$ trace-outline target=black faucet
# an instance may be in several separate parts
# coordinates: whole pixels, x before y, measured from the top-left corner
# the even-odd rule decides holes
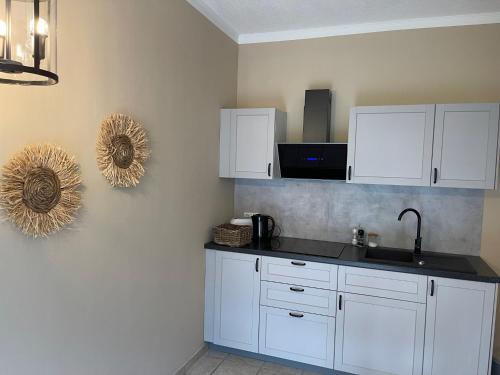
[[[415,209],[411,208],[408,208],[404,210],[399,214],[398,221],[401,221],[402,217],[408,212],[412,212],[416,214],[418,222],[417,227],[417,237],[415,240],[415,245],[414,252],[417,256],[421,254],[421,244],[422,240],[421,235],[421,216],[419,212]]]

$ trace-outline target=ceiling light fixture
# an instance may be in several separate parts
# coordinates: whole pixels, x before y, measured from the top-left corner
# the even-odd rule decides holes
[[[0,83],[9,84],[45,86],[58,83],[57,66],[56,14],[57,0],[0,0]]]

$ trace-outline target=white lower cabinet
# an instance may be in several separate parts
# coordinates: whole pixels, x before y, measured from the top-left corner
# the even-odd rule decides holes
[[[260,281],[259,256],[221,251],[217,251],[216,258],[214,324],[214,330],[213,339],[215,344],[258,353],[259,313]]]
[[[331,317],[264,306],[261,306],[260,313],[260,321],[259,352],[263,354],[333,369],[335,325],[335,318]]]
[[[439,278],[429,278],[430,287],[431,291],[427,300],[427,308],[426,331],[424,365],[423,375],[486,375],[491,373],[491,348],[493,336],[496,289],[496,285],[492,284]]]
[[[337,266],[222,251],[208,250],[206,254],[205,327],[205,340],[223,346],[323,367],[357,375],[490,375],[497,289],[497,284],[429,277],[418,275],[340,266],[337,292]]]
[[[335,370],[343,371],[354,374],[365,375],[413,375],[422,374],[422,367],[425,321],[425,304],[345,293],[339,293],[339,309],[337,313],[335,351]]]

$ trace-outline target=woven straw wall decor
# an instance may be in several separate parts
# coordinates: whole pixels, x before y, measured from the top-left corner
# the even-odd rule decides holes
[[[102,122],[96,145],[97,159],[98,168],[110,183],[113,187],[127,187],[136,186],[143,175],[145,171],[143,165],[150,155],[149,142],[145,131],[141,124],[140,124],[128,116],[120,114],[113,114],[107,118]]]
[[[27,146],[19,153],[13,156],[3,168],[0,183],[0,205],[5,211],[8,219],[12,222],[24,233],[33,237],[46,236],[59,230],[73,221],[77,211],[81,205],[81,176],[75,160],[59,147],[48,144]]]

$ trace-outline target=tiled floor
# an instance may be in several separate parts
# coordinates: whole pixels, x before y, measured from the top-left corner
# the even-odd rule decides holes
[[[190,367],[186,371],[186,375],[261,375],[316,375],[316,374],[305,371],[268,362],[243,357],[210,350],[209,350]]]

